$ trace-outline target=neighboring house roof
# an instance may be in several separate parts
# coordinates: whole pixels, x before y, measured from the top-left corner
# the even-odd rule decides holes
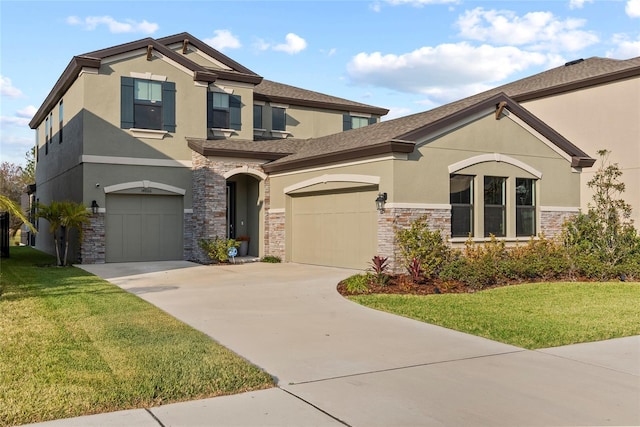
[[[376,150],[381,153],[402,152],[410,152],[409,146],[413,147],[416,141],[430,133],[456,122],[482,109],[505,102],[504,108],[512,112],[555,144],[572,158],[572,167],[590,167],[596,161],[583,151],[518,104],[520,102],[634,77],[640,76],[640,57],[627,60],[617,60],[593,57],[586,60],[573,61],[564,65],[442,106],[431,110],[349,131],[310,140],[293,153],[275,160],[262,167],[269,172],[273,172],[328,163],[333,159],[346,160],[373,154]]]
[[[33,129],[39,125],[64,95],[78,77],[84,67],[98,69],[103,59],[141,49],[149,49],[154,50],[192,71],[194,75],[194,80],[208,82],[215,82],[218,78],[254,84],[261,88],[257,90],[258,99],[304,106],[310,106],[381,115],[387,114],[388,110],[339,98],[269,81],[262,87],[263,78],[200,40],[185,32],[159,39],[147,38],[83,54],[78,56],[74,56],[28,125]],[[229,69],[221,69],[202,66],[167,47],[178,43],[184,43],[185,48],[193,46],[225,65]]]

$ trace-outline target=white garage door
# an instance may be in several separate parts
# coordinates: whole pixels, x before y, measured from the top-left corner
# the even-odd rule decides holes
[[[176,260],[183,259],[183,196],[147,195],[119,195],[108,195],[106,201],[106,221],[105,225],[106,247],[106,262],[116,262]]]
[[[292,262],[360,269],[366,269],[377,250],[377,213],[374,202],[377,196],[377,191],[351,191],[291,196],[291,257]]]

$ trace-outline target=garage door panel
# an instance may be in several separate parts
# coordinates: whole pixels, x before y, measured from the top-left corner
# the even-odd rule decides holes
[[[182,196],[173,196],[107,195],[106,236],[106,262],[152,261],[157,260],[171,260],[182,259],[183,238],[182,221]]]
[[[325,194],[309,194],[292,198],[291,233],[291,257],[294,262],[362,269],[367,268],[370,260],[377,250],[377,214],[374,203],[377,191],[354,191],[350,192]]]

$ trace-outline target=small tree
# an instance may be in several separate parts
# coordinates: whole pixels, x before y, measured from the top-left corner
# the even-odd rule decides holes
[[[587,213],[581,213],[573,220],[565,224],[564,237],[565,243],[576,259],[596,260],[606,269],[599,276],[610,276],[618,273],[615,267],[628,261],[630,256],[640,251],[640,241],[631,219],[631,206],[621,198],[625,190],[625,184],[621,180],[622,172],[617,163],[609,163],[609,150],[601,150],[597,152],[601,163],[593,178],[586,184],[594,191],[593,202],[589,204]]]
[[[427,279],[438,274],[443,264],[448,258],[450,254],[450,250],[444,238],[439,230],[429,230],[426,215],[411,223],[410,227],[405,229],[397,229],[395,233],[396,239],[403,258],[405,268],[409,269],[413,262],[419,263],[421,271]]]
[[[56,201],[52,201],[49,205],[39,204],[37,207],[37,217],[45,219],[49,222],[49,230],[53,235],[58,265],[64,266],[67,262],[70,230],[74,228],[78,229],[81,241],[82,237],[82,224],[89,222],[89,212],[84,205],[69,201],[60,202]],[[63,256],[60,255],[60,238],[64,238],[65,244]],[[58,229],[62,231],[58,235]]]

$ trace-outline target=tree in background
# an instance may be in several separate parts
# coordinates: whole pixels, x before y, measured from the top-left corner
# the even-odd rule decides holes
[[[27,185],[33,183],[25,173],[23,167],[10,162],[2,162],[0,165],[0,194],[6,197],[10,200],[18,207],[22,215],[23,213],[20,208],[21,204],[21,197],[25,192]],[[20,227],[24,222],[24,215],[19,216],[10,213],[10,231],[12,236],[16,234]]]

